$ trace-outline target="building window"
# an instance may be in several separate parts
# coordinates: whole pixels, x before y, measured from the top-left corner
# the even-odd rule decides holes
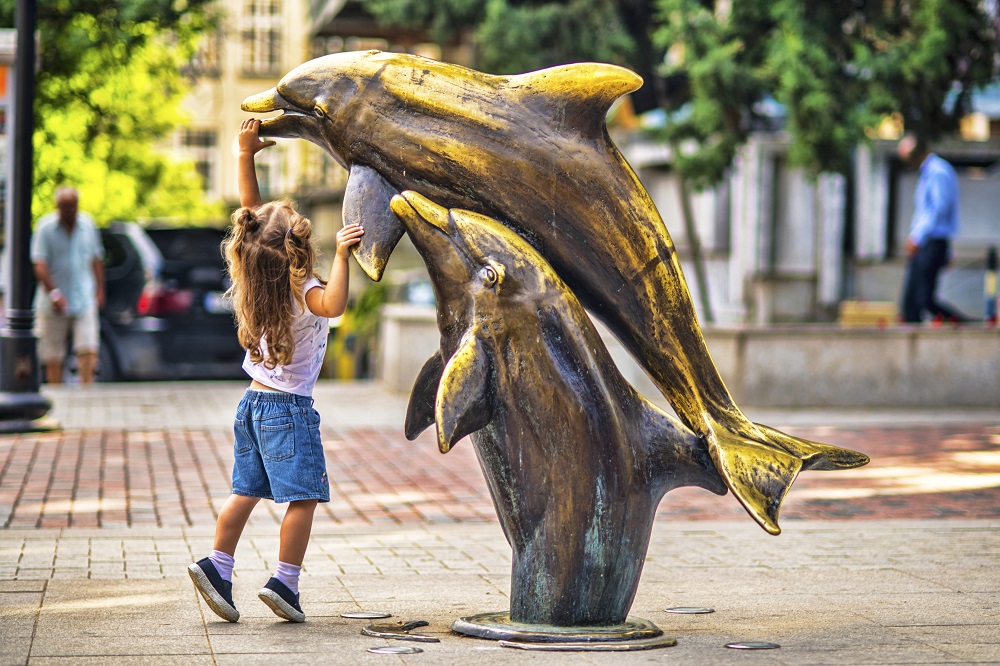
[[[206,194],[214,196],[218,193],[215,181],[218,161],[218,139],[217,132],[213,130],[187,128],[181,131],[180,146],[182,155],[193,162],[202,182],[202,189]]]
[[[250,76],[276,75],[280,72],[282,21],[280,0],[245,0],[241,31],[243,50],[243,60],[244,74]]]
[[[184,70],[189,76],[209,76],[216,77],[220,75],[221,69],[221,59],[222,37],[221,31],[212,30],[203,35],[196,52]]]

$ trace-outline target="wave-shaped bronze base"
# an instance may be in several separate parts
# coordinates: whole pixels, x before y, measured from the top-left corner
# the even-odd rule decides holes
[[[624,651],[649,649],[676,646],[676,639],[663,636],[662,630],[650,621],[635,617],[628,617],[624,623],[608,626],[589,626],[569,627],[521,623],[512,621],[508,612],[492,612],[461,618],[452,624],[452,630],[458,633],[481,638],[500,640],[503,646],[533,650],[578,651]]]

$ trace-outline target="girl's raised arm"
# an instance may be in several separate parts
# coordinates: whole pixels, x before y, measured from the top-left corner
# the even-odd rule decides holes
[[[350,247],[358,243],[364,231],[360,224],[351,224],[343,227],[337,234],[337,251],[325,289],[313,289],[306,293],[306,304],[314,314],[325,317],[337,317],[343,314],[346,309],[349,283],[349,272],[348,259],[350,255]]]
[[[260,120],[254,119],[249,119],[242,122],[238,137],[239,146],[238,179],[238,185],[240,197],[240,203],[242,207],[256,208],[262,204],[255,168],[255,154],[264,148],[275,145],[276,141],[262,141],[259,137]]]

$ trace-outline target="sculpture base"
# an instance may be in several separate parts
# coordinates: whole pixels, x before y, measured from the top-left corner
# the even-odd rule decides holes
[[[40,429],[51,429],[45,425],[52,422],[43,418],[52,409],[52,402],[37,392],[21,392],[0,390],[0,422],[7,422],[11,427],[4,432],[28,432]],[[39,427],[32,427],[34,423],[39,423]]]
[[[567,651],[623,651],[651,649],[676,645],[676,639],[664,637],[661,629],[645,619],[630,617],[623,624],[607,626],[563,627],[550,625],[526,624],[511,621],[509,613],[485,613],[456,620],[452,626],[452,631],[471,636],[502,641],[500,646],[532,650]]]
[[[0,420],[0,434],[32,433],[37,432],[49,432],[62,430],[62,426],[58,420],[50,417],[44,417],[32,420],[23,419],[5,420]]]

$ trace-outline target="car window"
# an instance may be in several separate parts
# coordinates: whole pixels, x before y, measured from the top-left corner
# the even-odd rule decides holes
[[[121,269],[127,270],[127,264],[132,256],[128,252],[121,236],[104,228],[101,233],[105,254],[103,262],[106,271],[117,271]]]

